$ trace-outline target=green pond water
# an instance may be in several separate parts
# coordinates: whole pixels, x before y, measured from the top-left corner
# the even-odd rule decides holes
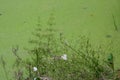
[[[41,21],[42,24],[46,26],[46,23],[51,13],[53,12],[55,17],[55,21],[56,23],[55,28],[63,32],[67,38],[73,38],[72,36],[76,37],[79,35],[85,35],[89,37],[93,44],[100,45],[98,44],[103,44],[108,45],[111,40],[113,44],[110,44],[113,48],[116,51],[112,51],[114,52],[115,60],[115,68],[120,68],[120,64],[119,60],[120,56],[120,0],[0,0],[0,55],[3,55],[10,64],[12,60],[13,60],[12,55],[11,47],[16,44],[20,46],[21,50],[23,50],[23,47],[28,47],[28,41],[31,36],[31,32],[33,32],[36,27],[36,25],[38,21],[38,17],[40,17]],[[4,76],[5,76],[4,72],[1,66],[0,67],[0,80],[4,80]],[[117,31],[116,29],[115,27],[117,27]],[[24,57],[24,54],[20,54],[23,55]]]

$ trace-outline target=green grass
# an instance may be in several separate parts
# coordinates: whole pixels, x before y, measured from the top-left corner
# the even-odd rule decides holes
[[[100,0],[102,1],[96,0],[80,0],[75,1],[73,0],[59,0],[61,1],[53,0],[34,0],[36,1],[28,0],[24,0],[20,1],[12,0],[11,1],[5,0],[0,0],[0,15],[1,13],[0,17],[0,54],[4,56],[6,56],[5,57],[9,64],[7,65],[10,66],[13,62],[14,58],[13,60],[12,52],[11,50],[12,46],[17,44],[20,45],[22,54],[20,55],[24,56],[24,52],[23,47],[27,47],[29,46],[27,42],[31,36],[31,32],[33,31],[36,26],[38,19],[39,15],[41,19],[41,23],[45,26],[46,26],[46,22],[49,16],[52,11],[55,15],[56,23],[55,28],[56,28],[63,32],[68,39],[74,38],[72,36],[76,39],[78,35],[84,35],[89,37],[92,43],[92,44],[97,45],[101,44],[108,45],[111,40],[112,42],[111,46],[112,45],[114,52],[113,50],[115,57],[115,68],[119,68],[120,67],[119,62],[119,55],[120,49],[119,51],[120,45],[117,43],[120,43],[120,33],[119,29],[120,15],[119,9],[120,7],[119,5],[120,1],[116,0],[108,0],[110,1],[104,0]],[[116,24],[118,27],[118,32],[116,32],[114,28],[114,24],[112,16],[112,14],[113,14],[115,18]],[[106,35],[111,35],[111,37],[106,39]],[[5,74],[0,74],[0,80],[4,75]],[[0,70],[1,73],[4,70]]]

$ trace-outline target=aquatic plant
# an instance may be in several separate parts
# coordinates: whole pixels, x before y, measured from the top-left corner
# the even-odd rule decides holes
[[[38,22],[37,27],[33,33],[33,35],[32,39],[28,40],[31,45],[32,46],[28,49],[26,49],[29,55],[29,58],[24,59],[18,55],[18,53],[19,47],[17,46],[12,48],[12,51],[15,57],[15,62],[13,67],[15,70],[14,75],[14,79],[19,80],[107,80],[111,79],[114,80],[117,78],[119,79],[118,75],[114,69],[114,57],[112,53],[107,57],[108,56],[105,56],[106,53],[102,46],[94,48],[95,47],[91,44],[90,39],[85,36],[80,36],[73,41],[73,43],[71,39],[71,42],[65,38],[63,33],[59,33],[53,26],[55,25],[54,16],[52,13],[50,17],[48,20],[47,24],[47,28],[44,28],[39,19],[41,18],[38,18]]]

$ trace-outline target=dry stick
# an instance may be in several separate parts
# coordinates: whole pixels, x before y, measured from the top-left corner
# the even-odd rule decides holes
[[[114,26],[116,31],[118,31],[118,29],[115,19],[114,15],[112,14]]]
[[[4,59],[3,60],[3,56],[1,56],[1,60],[3,68],[5,72],[6,79],[8,80],[8,76],[6,68],[6,63]]]

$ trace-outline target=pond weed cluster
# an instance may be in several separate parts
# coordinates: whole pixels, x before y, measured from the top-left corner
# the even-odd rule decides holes
[[[30,58],[25,60],[23,59],[17,54],[18,48],[18,46],[14,47],[12,50],[15,56],[16,56],[16,60],[14,66],[13,66],[15,70],[13,73],[14,73],[14,80],[58,80],[119,80],[119,72],[114,70],[114,62],[112,52],[107,60],[107,58],[104,58],[105,51],[103,51],[101,47],[94,49],[91,44],[89,38],[82,36],[78,37],[78,40],[75,41],[75,43],[71,43],[68,41],[66,39],[63,34],[64,33],[60,33],[55,29],[53,27],[54,23],[55,25],[54,19],[52,14],[49,19],[47,24],[48,26],[48,28],[44,29],[42,28],[42,24],[38,23],[38,27],[33,34],[35,37],[28,42],[35,45],[31,49],[27,49],[28,54],[29,52]],[[6,70],[5,67],[5,66],[2,62],[4,70]],[[7,76],[7,80],[9,80],[8,78]],[[2,58],[1,58],[2,60],[4,59]]]

